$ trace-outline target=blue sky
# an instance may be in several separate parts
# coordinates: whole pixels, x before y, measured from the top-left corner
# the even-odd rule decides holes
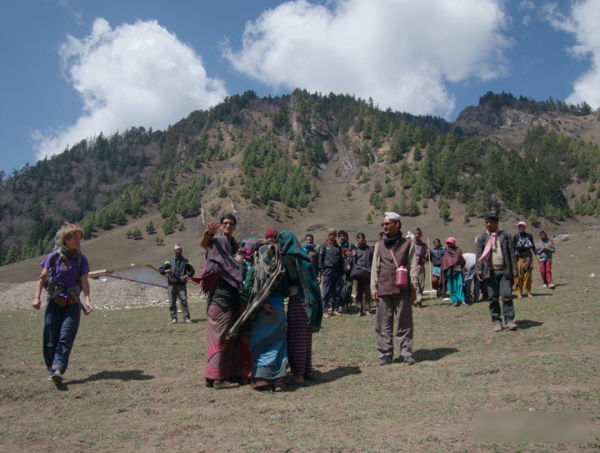
[[[228,96],[253,88],[260,96],[285,94],[300,86],[312,92],[353,94],[364,99],[372,98],[379,107],[419,114],[434,114],[454,121],[462,109],[477,102],[488,91],[505,91],[539,100],[554,99],[600,107],[600,36],[596,19],[600,16],[600,1],[488,0],[301,0],[284,2],[271,0],[5,0],[0,3],[0,98],[0,170],[10,175],[13,170],[59,152],[85,138],[122,131],[135,125],[161,130],[187,116],[192,110],[209,108]]]

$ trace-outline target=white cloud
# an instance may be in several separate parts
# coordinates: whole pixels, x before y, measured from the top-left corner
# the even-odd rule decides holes
[[[70,36],[60,49],[60,54],[67,79],[80,94],[83,104],[83,111],[76,123],[68,127],[48,132],[35,131],[34,138],[37,142],[37,157],[42,158],[62,152],[66,147],[102,132],[106,135],[135,126],[143,126],[147,128],[162,129],[186,116],[193,110],[207,108],[223,100],[227,94],[222,80],[208,78],[199,55],[154,21],[139,21],[134,24],[125,24],[112,29],[106,20],[100,18],[95,20],[91,34],[85,38],[79,39]]]
[[[447,90],[447,82],[462,82],[474,77],[486,80],[507,75],[508,64],[503,52],[511,44],[502,32],[507,20],[501,0],[339,0],[328,2],[331,8],[309,3],[305,0],[295,0],[266,11],[255,21],[247,24],[242,41],[243,48],[236,52],[225,42],[224,55],[236,70],[274,87],[305,88],[312,92],[339,92],[353,94],[365,99],[371,96],[380,107],[406,111],[417,114],[436,114],[446,116],[454,109],[455,99]]]
[[[566,103],[575,104],[586,102],[595,109],[600,108],[600,28],[597,23],[600,16],[600,3],[596,0],[577,0],[572,3],[570,16],[563,15],[554,3],[547,8],[547,18],[554,28],[566,31],[574,35],[576,43],[570,50],[576,58],[590,59],[590,69],[586,72],[574,83],[572,94],[566,99]]]

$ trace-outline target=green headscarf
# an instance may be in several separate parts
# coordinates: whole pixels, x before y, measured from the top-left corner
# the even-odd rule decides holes
[[[308,323],[312,328],[313,333],[320,331],[323,313],[322,306],[322,297],[320,287],[314,269],[311,264],[307,253],[294,234],[287,230],[282,230],[278,236],[278,241],[281,247],[282,254],[294,258],[295,265],[299,281],[299,295],[305,306],[305,310],[308,318]]]

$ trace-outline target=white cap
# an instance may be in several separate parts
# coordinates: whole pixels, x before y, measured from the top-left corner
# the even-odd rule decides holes
[[[399,214],[395,212],[385,212],[384,216],[384,220],[400,221],[401,217],[400,214]]]
[[[173,250],[175,250],[182,249],[181,245],[178,243],[176,243]]]

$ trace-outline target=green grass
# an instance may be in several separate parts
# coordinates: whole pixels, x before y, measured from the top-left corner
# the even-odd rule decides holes
[[[0,403],[0,451],[74,451],[189,451],[392,452],[419,451],[430,452],[599,451],[600,396],[599,285],[588,274],[600,275],[595,249],[600,240],[561,242],[554,270],[559,287],[554,291],[537,291],[535,298],[516,301],[516,318],[521,327],[517,332],[492,333],[486,302],[466,308],[452,308],[438,300],[427,301],[425,309],[415,309],[415,353],[418,363],[410,367],[398,364],[380,368],[375,353],[374,318],[345,317],[325,319],[323,331],[314,336],[314,363],[319,380],[309,387],[273,395],[255,392],[248,388],[217,391],[203,387],[203,375],[206,353],[205,307],[197,303],[191,306],[194,325],[170,324],[167,309],[99,310],[83,319],[62,392],[47,382],[41,351],[43,313],[28,310],[0,312]],[[579,443],[475,443],[473,422],[476,412],[548,412],[563,410],[588,413],[592,424],[589,440]],[[534,285],[539,286],[539,275],[534,274]],[[577,259],[569,257],[577,250]]]

